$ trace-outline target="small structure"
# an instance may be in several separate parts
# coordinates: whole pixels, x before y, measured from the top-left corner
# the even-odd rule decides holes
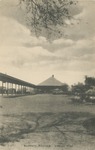
[[[62,94],[62,90],[64,93],[64,89],[63,91],[65,85],[67,85],[63,83],[58,80],[53,76],[55,75],[52,75],[52,76],[44,81],[38,85],[36,87],[37,92],[40,93],[52,93],[56,94],[56,91],[58,95],[58,93]]]

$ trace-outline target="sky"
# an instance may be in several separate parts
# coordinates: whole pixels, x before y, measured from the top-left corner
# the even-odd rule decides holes
[[[65,37],[58,39],[49,42],[46,38],[41,36],[38,39],[32,32],[31,34],[30,29],[26,22],[26,15],[24,9],[19,7],[19,0],[0,0],[0,72],[13,76],[31,83],[38,84],[48,78],[54,74],[56,78],[62,82],[70,85],[76,83],[84,81],[85,75],[95,77],[95,0],[79,0],[79,7],[81,7],[80,11],[74,15],[75,20],[64,20],[68,26],[64,28]]]

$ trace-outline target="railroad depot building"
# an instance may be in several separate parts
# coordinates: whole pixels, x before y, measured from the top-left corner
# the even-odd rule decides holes
[[[28,94],[32,93],[31,92],[31,90],[35,88],[35,85],[33,84],[19,79],[8,75],[6,74],[0,73],[0,94],[3,94],[1,95],[6,94],[8,95],[11,94],[13,95],[14,94],[18,95],[19,93],[21,95],[29,93]]]
[[[35,85],[31,83],[21,80],[5,74],[1,73],[0,74],[0,94],[3,94],[1,95],[5,94],[9,95],[10,94],[15,95],[19,95],[19,94],[21,95],[26,94],[24,95],[29,94],[40,94],[38,93],[42,94],[47,93],[59,94],[63,94],[67,92],[68,92],[68,85],[64,83],[61,82],[54,77],[54,75],[53,75],[41,83],[37,85]]]
[[[55,78],[53,74],[52,76],[47,79],[41,83],[36,86],[36,89],[38,93],[52,93],[56,94],[59,93],[59,94],[67,92],[67,85],[64,83],[63,83]]]

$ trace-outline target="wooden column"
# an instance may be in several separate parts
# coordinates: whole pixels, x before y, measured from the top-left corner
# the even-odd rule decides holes
[[[13,94],[13,82],[12,84],[12,96]]]
[[[3,80],[2,83],[2,97],[3,95],[3,89],[4,91],[3,86]]]
[[[15,84],[15,95],[17,92],[17,84]]]
[[[7,96],[9,93],[8,94],[9,87],[9,83],[7,81]]]
[[[18,96],[20,93],[20,85],[18,83]]]
[[[23,86],[21,84],[21,94],[23,94]]]

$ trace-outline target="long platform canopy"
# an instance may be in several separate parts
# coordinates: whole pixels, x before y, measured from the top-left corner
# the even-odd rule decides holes
[[[0,81],[5,82],[16,84],[29,87],[35,87],[35,85],[31,83],[18,79],[14,77],[10,76],[6,74],[0,73]]]

